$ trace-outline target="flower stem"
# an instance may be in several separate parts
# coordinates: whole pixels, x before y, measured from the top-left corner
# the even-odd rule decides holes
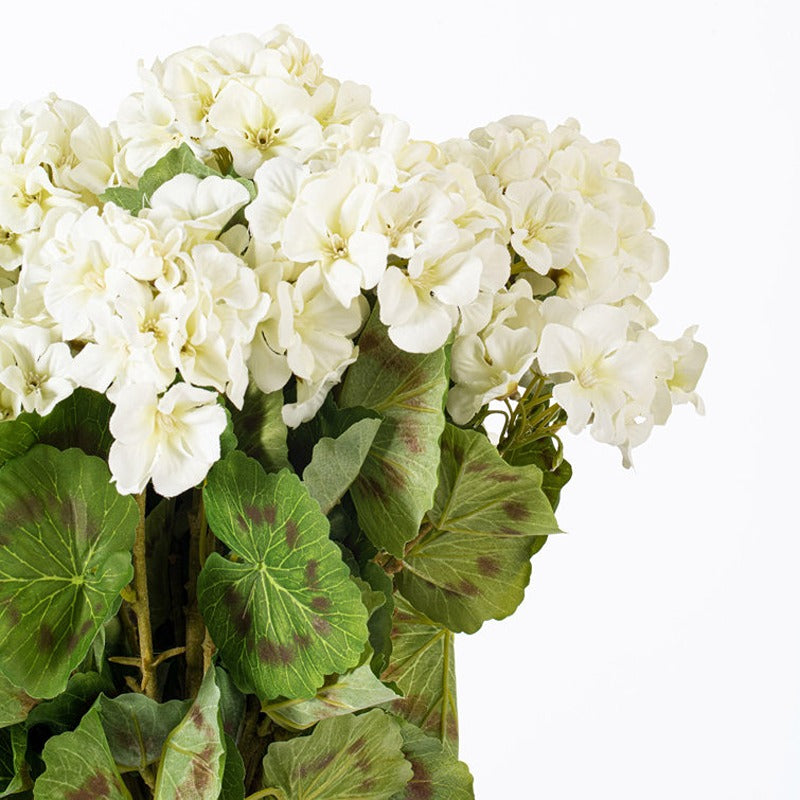
[[[148,594],[145,527],[146,489],[135,496],[139,512],[133,554],[135,599],[132,605],[137,620],[141,676],[141,691],[153,700],[157,698],[156,670],[153,659],[153,646]]]
[[[274,788],[266,788],[248,796],[245,800],[262,800],[262,798],[273,797],[277,800],[286,800],[284,793],[280,789]]]

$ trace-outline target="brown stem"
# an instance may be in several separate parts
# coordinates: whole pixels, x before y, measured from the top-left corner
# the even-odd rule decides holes
[[[133,553],[134,571],[134,586],[135,598],[132,605],[137,620],[140,662],[140,666],[142,677],[140,690],[153,700],[157,698],[157,684],[153,659],[153,646],[149,607],[149,598],[147,580],[147,569],[145,531],[146,490],[136,495],[139,514]]]

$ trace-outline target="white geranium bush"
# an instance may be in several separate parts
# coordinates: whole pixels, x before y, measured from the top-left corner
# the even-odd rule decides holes
[[[472,778],[458,758],[452,637],[514,612],[530,579],[531,558],[558,529],[553,512],[571,472],[558,435],[563,426],[619,448],[624,464],[678,403],[703,408],[695,389],[707,356],[692,327],[675,341],[659,339],[648,303],[652,285],[667,271],[667,246],[652,233],[654,216],[612,140],[590,142],[572,119],[553,129],[532,117],[510,117],[443,144],[414,140],[407,124],[372,107],[368,88],[328,76],[308,46],[282,27],[265,36],[226,36],[141,68],[142,88],[123,101],[117,120],[103,127],[78,105],[53,96],[0,112],[0,761],[0,796],[92,798],[448,798],[472,798]]]

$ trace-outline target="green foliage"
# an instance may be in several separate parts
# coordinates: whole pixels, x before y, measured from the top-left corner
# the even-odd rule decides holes
[[[412,764],[413,776],[403,791],[394,796],[391,800],[418,800],[422,798],[429,800],[474,800],[473,779],[466,764],[449,754],[438,739],[426,735],[415,726],[402,719],[400,726],[403,742],[402,749],[406,759]]]
[[[46,726],[52,733],[59,734],[74,728],[88,711],[102,691],[112,691],[114,687],[109,678],[94,671],[78,672],[70,677],[65,691],[50,700],[40,703],[32,710],[27,719],[29,729],[36,725]]]
[[[358,716],[348,715],[322,720],[310,736],[271,744],[263,763],[264,785],[280,789],[285,798],[295,800],[388,800],[403,790],[413,776],[412,767],[402,753],[403,738],[398,723],[383,711],[377,709]]]
[[[36,445],[29,452],[10,461],[0,471],[0,670],[11,682],[35,698],[50,698],[65,690],[70,673],[84,658],[102,625],[118,610],[121,591],[133,576],[130,556],[138,514],[133,499],[120,496],[109,482],[110,476],[106,463],[75,448],[63,452],[47,445]]]
[[[0,673],[0,729],[25,720],[38,701],[31,697],[27,693],[15,686],[4,676]]]
[[[220,692],[215,679],[215,671],[212,665],[206,673],[197,697],[183,718],[166,739],[153,794],[156,800],[186,800],[190,798],[218,798],[222,787],[222,775],[225,763],[225,750],[220,711]]]
[[[221,790],[218,800],[245,800],[245,768],[242,756],[233,738],[227,734],[224,734],[225,759]]]
[[[448,629],[437,624],[415,609],[403,597],[398,597],[394,613],[393,648],[390,663],[383,676],[383,680],[395,682],[404,697],[389,704],[392,711],[441,741],[447,753],[456,756],[458,749],[458,725],[454,647],[454,634]]]
[[[16,725],[11,727],[0,730],[0,798],[14,795],[29,789],[32,784],[27,763],[25,759],[27,744],[27,734],[24,726]]]
[[[131,800],[131,795],[124,783],[116,766],[102,727],[99,710],[96,704],[84,717],[75,731],[65,732],[48,740],[44,748],[43,757],[46,768],[43,774],[37,778],[34,788],[34,800]]]
[[[328,522],[297,476],[287,470],[268,475],[258,462],[237,451],[212,467],[203,493],[210,529],[232,551],[229,559],[212,552],[198,580],[198,600],[208,629],[238,687],[266,701],[279,695],[291,698],[312,696],[327,674],[345,670],[357,661],[367,637],[366,612],[336,545],[328,539]]]
[[[531,572],[530,559],[538,544],[536,538],[559,531],[549,502],[541,490],[541,471],[533,466],[515,468],[508,465],[483,435],[448,425],[443,436],[440,477],[433,508],[428,515],[429,524],[403,558],[404,569],[397,577],[397,588],[415,607],[452,630],[474,633],[486,619],[500,619],[512,614],[522,600]]]
[[[245,453],[258,461],[269,473],[289,467],[287,439],[287,428],[281,416],[283,397],[280,392],[265,394],[252,386],[246,393],[242,410],[230,408],[233,424],[233,430],[238,440],[238,448]]]
[[[396,556],[402,556],[405,543],[415,537],[422,519],[431,506],[438,479],[437,472],[440,457],[439,444],[445,421],[443,408],[448,382],[445,352],[441,350],[425,355],[410,354],[396,348],[389,339],[376,306],[359,340],[359,358],[348,370],[340,397],[342,407],[363,406],[380,413],[384,418],[360,473],[351,490],[361,526],[374,545]]]

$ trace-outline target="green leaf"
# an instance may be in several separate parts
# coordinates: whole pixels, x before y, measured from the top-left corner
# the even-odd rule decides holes
[[[245,768],[243,760],[234,740],[229,735],[224,734],[225,760],[221,791],[218,800],[245,800]]]
[[[317,500],[323,512],[327,514],[340,499],[358,475],[378,430],[382,423],[377,419],[364,419],[357,422],[336,438],[321,438],[314,447],[311,462],[303,472],[303,481],[312,497]]]
[[[509,451],[504,456],[507,462],[515,466],[524,466],[532,464],[542,469],[542,489],[555,512],[559,502],[561,491],[572,476],[572,469],[570,464],[560,456],[551,438],[545,437],[525,444]]]
[[[112,699],[101,694],[98,703],[101,720],[108,744],[116,764],[126,770],[142,770],[159,759],[168,735],[179,723],[187,712],[190,701],[172,700],[160,704],[140,693],[127,693]]]
[[[403,743],[402,749],[406,758],[412,765],[413,777],[404,790],[394,796],[391,800],[474,800],[473,778],[466,764],[446,752],[438,739],[425,735],[415,726],[405,721],[401,721],[400,726]]]
[[[310,736],[271,744],[263,761],[265,786],[278,788],[288,800],[388,800],[403,789],[412,777],[412,768],[401,752],[403,741],[398,723],[383,711],[376,709],[358,716],[346,715],[321,721]]]
[[[292,730],[305,730],[321,720],[366,709],[398,699],[399,695],[380,681],[374,674],[369,664],[364,664],[354,670],[336,677],[319,690],[314,698],[307,700],[294,700],[278,701],[264,705],[262,710],[274,721],[283,727]]]
[[[167,737],[158,771],[154,793],[154,800],[216,800],[220,795],[225,762],[225,752],[219,707],[220,692],[215,679],[215,672],[213,664],[206,673],[196,699],[185,716]]]
[[[287,428],[281,416],[283,397],[281,392],[264,393],[252,385],[247,391],[242,409],[230,408],[233,424],[233,430],[238,440],[238,448],[248,455],[259,461],[268,472],[274,472],[289,466],[287,440]]]
[[[139,181],[139,190],[144,194],[144,202],[148,204],[153,194],[160,186],[179,174],[190,174],[202,178],[213,176],[219,176],[219,172],[200,161],[186,143],[182,143],[180,146],[170,151],[151,167],[144,172]]]
[[[419,612],[400,596],[396,596],[395,603],[392,656],[389,666],[382,676],[384,681],[393,681],[405,696],[390,705],[391,710],[442,742],[446,751],[454,757],[458,750],[458,722],[456,698],[456,681],[454,651],[454,634]]]
[[[238,741],[239,732],[244,719],[246,703],[246,697],[235,685],[227,671],[218,666],[215,671],[217,684],[220,690],[220,709],[221,721],[225,734]]]
[[[31,697],[27,693],[15,686],[4,676],[0,673],[0,728],[6,727],[24,721],[39,701]]]
[[[53,733],[61,733],[73,729],[92,706],[101,692],[113,690],[113,685],[108,677],[101,676],[97,671],[73,674],[69,679],[65,691],[53,699],[41,703],[32,710],[27,721],[28,728],[38,725],[46,725]]]
[[[141,210],[147,206],[143,192],[137,188],[125,187],[108,187],[98,198],[104,203],[112,203],[137,216]]]
[[[108,467],[102,460],[74,448],[63,452],[46,445],[38,445],[0,469],[0,670],[15,685],[36,698],[51,698],[65,690],[70,673],[82,662],[102,625],[115,614],[121,601],[120,592],[132,579],[131,554],[139,512],[133,498],[120,496],[111,482]]]
[[[11,796],[27,790],[32,784],[30,778],[28,766],[25,759],[27,746],[27,733],[24,726],[16,725],[12,727],[0,730],[0,798]]]
[[[113,439],[109,431],[109,422],[113,407],[105,395],[79,387],[70,396],[63,400],[44,418],[34,413],[22,413],[15,419],[0,423],[0,465],[28,451],[37,443],[49,444],[59,449],[78,447],[88,454],[107,459],[109,449]]]
[[[97,706],[93,707],[84,717],[76,730],[63,733],[48,740],[44,748],[43,756],[46,768],[34,784],[34,800],[131,800],[131,796],[124,784],[116,767],[103,730]]]
[[[227,425],[220,438],[221,457],[224,458],[230,452],[238,447],[238,440],[234,431],[233,420],[230,410],[224,403],[220,396],[220,404],[222,405],[226,415]]]
[[[268,475],[256,461],[235,450],[211,469],[203,492],[207,517],[211,530],[232,552],[230,561],[215,552],[210,555],[198,579],[198,599],[203,617],[225,665],[241,691],[257,694],[262,701],[281,695],[288,698],[312,696],[327,674],[344,671],[356,663],[367,639],[366,612],[337,547],[328,537],[328,522],[297,476],[287,470]]]
[[[454,631],[473,633],[488,619],[501,619],[513,613],[521,602],[531,574],[530,558],[541,542],[541,536],[559,531],[550,504],[541,489],[541,471],[534,466],[514,467],[508,465],[484,435],[448,425],[443,436],[439,484],[433,508],[428,514],[429,528],[410,548],[403,559],[403,569],[396,577],[396,588],[420,611]]]
[[[362,576],[374,590],[382,593],[384,597],[384,603],[374,608],[371,612],[368,623],[369,633],[369,642],[373,652],[371,664],[373,670],[378,676],[385,670],[389,663],[392,650],[392,641],[391,634],[393,622],[394,599],[393,590],[394,586],[391,578],[376,563],[369,561],[362,568]]]
[[[437,484],[437,470],[440,456],[439,441],[445,422],[443,406],[448,384],[445,353],[441,348],[430,354],[411,354],[396,348],[389,339],[376,307],[359,340],[359,358],[347,371],[340,399],[342,407],[363,406],[383,414],[384,420],[377,433],[360,475],[350,489],[363,530],[375,545],[398,557],[402,556],[404,544],[416,536],[424,514],[431,508]]]

